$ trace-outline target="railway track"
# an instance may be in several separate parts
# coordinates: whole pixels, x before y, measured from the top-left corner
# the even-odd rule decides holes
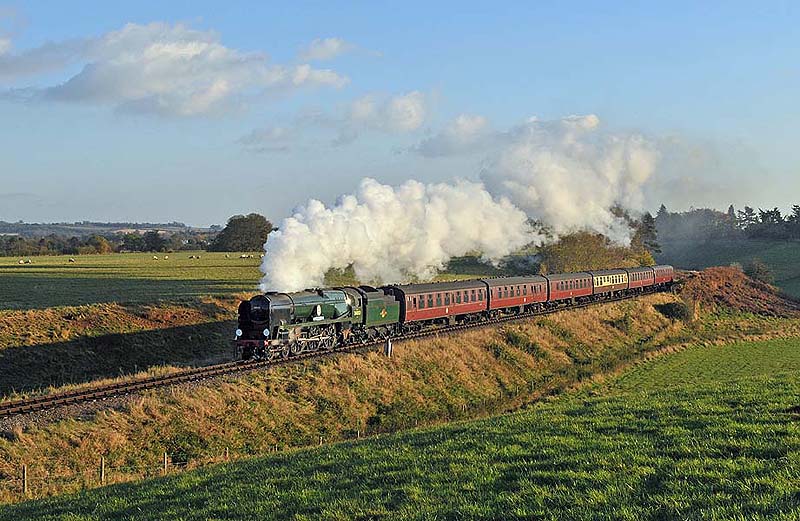
[[[386,339],[378,339],[367,343],[346,345],[331,350],[303,353],[290,358],[270,361],[262,360],[243,362],[232,362],[183,370],[167,375],[105,385],[79,390],[0,403],[0,419],[38,412],[46,411],[69,405],[83,404],[136,393],[145,390],[166,387],[230,375],[241,374],[269,367],[291,363],[305,359],[345,352],[351,352],[384,344]],[[505,316],[480,322],[449,326],[442,328],[422,330],[391,338],[392,342],[398,342],[494,326],[500,324],[553,314],[561,311],[579,309],[599,304],[627,300],[656,292],[648,292],[643,294],[623,296],[596,302],[590,302],[533,312]]]

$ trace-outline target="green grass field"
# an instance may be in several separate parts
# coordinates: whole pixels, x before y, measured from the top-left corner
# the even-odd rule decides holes
[[[608,382],[539,403],[522,412],[487,419],[304,450],[228,464],[136,484],[117,485],[79,494],[12,506],[0,513],[2,519],[376,519],[799,519],[800,502],[800,339],[692,348],[645,363]]]
[[[664,242],[661,247],[665,252],[658,257],[659,262],[669,263],[682,268],[691,269],[701,269],[712,266],[725,266],[737,262],[743,265],[756,258],[761,259],[773,270],[776,284],[788,293],[800,297],[800,241],[751,240],[745,241],[713,240],[700,243],[693,241],[680,241]]]
[[[120,254],[75,256],[76,263],[68,263],[70,256],[53,256],[31,257],[32,264],[20,265],[17,258],[0,256],[0,309],[25,309],[113,302],[135,303],[185,299],[208,295],[227,295],[238,292],[255,291],[260,277],[258,255],[250,259],[240,259],[238,254],[231,254],[229,259],[222,253],[194,252],[175,252],[166,261],[163,254],[158,254],[159,260],[153,260],[153,254]],[[200,255],[201,259],[190,259],[189,255]]]

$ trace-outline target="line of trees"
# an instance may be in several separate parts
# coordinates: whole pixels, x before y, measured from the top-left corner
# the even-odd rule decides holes
[[[206,249],[208,245],[208,239],[202,235],[176,233],[170,234],[148,231],[143,234],[133,233],[108,235],[93,235],[86,237],[66,237],[58,235],[52,235],[36,238],[30,238],[19,236],[0,236],[0,256],[70,255],[93,254],[102,254],[127,251],[138,252],[161,252],[183,250],[193,250]]]
[[[97,234],[81,237],[75,236],[71,237],[55,234],[32,238],[19,235],[0,235],[0,256],[72,255],[89,254],[103,254],[115,252],[166,252],[182,250],[206,250],[213,251],[246,252],[260,251],[274,227],[265,217],[255,213],[247,215],[237,215],[230,218],[224,228],[216,233],[203,233],[195,231],[175,232],[150,230],[144,233],[121,233],[105,235]]]
[[[711,209],[694,209],[684,212],[669,212],[663,204],[655,217],[655,222],[659,236],[663,240],[702,240],[716,238],[741,239],[800,239],[800,205],[794,205],[790,213],[784,216],[779,208],[757,210],[749,206],[737,211],[732,204],[726,212]]]

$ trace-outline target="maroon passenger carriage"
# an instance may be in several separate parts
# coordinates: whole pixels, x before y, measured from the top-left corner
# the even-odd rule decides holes
[[[647,288],[655,285],[655,273],[652,267],[643,267],[639,268],[632,268],[625,270],[628,272],[629,290],[633,290],[636,292],[642,292]]]
[[[519,313],[543,308],[548,299],[547,279],[541,276],[528,276],[526,277],[507,277],[482,280],[488,286],[489,302],[488,308],[490,315],[496,315],[502,312],[514,312]]]
[[[654,272],[655,276],[655,286],[666,286],[670,284],[674,281],[674,267],[667,265],[659,265],[652,268]]]
[[[593,293],[592,275],[587,272],[580,272],[578,273],[573,273],[546,275],[549,285],[549,295],[548,302],[552,305],[563,305],[564,303],[581,302],[589,300]]]
[[[487,309],[487,284],[481,280],[470,280],[465,281],[385,286],[381,288],[385,293],[393,295],[400,303],[400,311],[401,323],[407,328],[412,330],[421,328],[424,324],[443,323],[460,323],[478,320]]]

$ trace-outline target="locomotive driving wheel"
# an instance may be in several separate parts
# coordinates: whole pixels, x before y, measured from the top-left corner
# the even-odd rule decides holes
[[[332,349],[336,346],[337,340],[337,335],[336,330],[334,324],[326,327],[320,328],[318,349],[323,350],[328,350]]]

